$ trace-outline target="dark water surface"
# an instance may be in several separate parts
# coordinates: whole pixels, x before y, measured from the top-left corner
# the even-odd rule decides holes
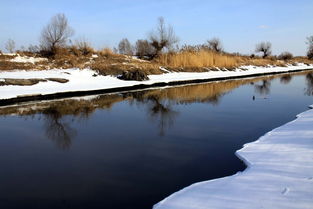
[[[295,115],[308,109],[308,105],[313,104],[313,71],[301,73],[289,74],[219,82],[119,94],[102,95],[85,99],[71,99],[20,105],[0,108],[0,209],[70,209],[121,208],[150,208],[156,203],[172,193],[193,183],[234,174],[246,167],[233,153],[248,142],[254,141],[267,132],[295,118]]]

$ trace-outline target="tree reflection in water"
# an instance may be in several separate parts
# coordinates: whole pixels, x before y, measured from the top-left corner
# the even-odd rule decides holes
[[[101,95],[85,98],[68,99],[42,102],[36,102],[25,104],[8,106],[0,108],[0,115],[20,115],[26,117],[31,117],[37,114],[43,115],[44,121],[44,127],[46,136],[57,144],[60,149],[66,150],[70,148],[73,139],[77,134],[75,129],[70,126],[72,121],[69,120],[71,116],[75,121],[81,122],[82,119],[87,122],[89,117],[98,109],[109,109],[119,102],[127,101],[131,104],[136,104],[142,109],[146,111],[148,119],[157,125],[160,135],[164,136],[168,130],[172,127],[177,119],[179,112],[174,109],[176,104],[185,105],[196,103],[209,103],[213,105],[217,105],[222,97],[234,89],[247,84],[252,84],[256,93],[262,95],[266,95],[270,93],[271,81],[276,78],[280,79],[281,83],[285,84],[289,83],[294,75],[305,75],[307,86],[305,90],[305,95],[313,96],[313,73],[300,72],[291,74],[267,76],[261,77],[233,80],[214,82],[192,85],[167,88],[124,93],[120,94],[111,94]]]
[[[44,124],[46,136],[50,139],[55,142],[58,147],[64,150],[68,150],[70,148],[72,141],[72,137],[75,137],[77,133],[75,129],[71,128],[69,124],[65,122],[63,116],[58,110],[55,106],[51,106],[43,111],[42,113],[44,117]]]
[[[293,77],[289,74],[285,74],[287,75],[283,75],[280,79],[280,81],[282,84],[286,84],[290,83],[290,82],[292,78]]]
[[[132,98],[128,101],[131,105],[135,104],[141,108],[142,106],[146,108],[147,114],[151,121],[157,121],[158,128],[159,130],[159,134],[160,136],[164,136],[167,129],[170,129],[173,125],[176,118],[179,114],[179,112],[173,110],[172,107],[173,108],[170,102],[171,101],[166,98],[162,99],[158,93],[156,94],[148,94],[147,96],[147,92],[143,91],[139,92],[135,92],[127,93],[123,94],[124,98]],[[166,99],[168,102],[167,104],[163,104]]]
[[[256,84],[254,85],[255,89],[256,92],[261,95],[268,95],[270,92],[271,81],[269,80],[263,80],[261,84]]]
[[[148,114],[151,119],[155,121],[155,120],[158,121],[159,135],[164,137],[166,129],[170,129],[173,125],[176,117],[178,116],[179,112],[173,110],[171,106],[171,104],[162,104],[162,103],[158,97],[154,96],[150,96],[146,99],[149,101],[148,104],[149,108],[148,109]]]
[[[306,76],[307,88],[305,93],[307,94],[305,95],[312,96],[313,94],[313,73],[308,73]]]

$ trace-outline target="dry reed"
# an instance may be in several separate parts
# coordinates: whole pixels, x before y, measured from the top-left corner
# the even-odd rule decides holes
[[[213,67],[228,68],[232,68],[238,66],[242,63],[242,58],[239,56],[235,56],[226,54],[218,53],[211,51],[203,50],[199,50],[201,51],[186,51],[175,53],[171,53],[163,54],[158,58],[158,62],[163,65],[172,67],[177,68],[194,68]]]

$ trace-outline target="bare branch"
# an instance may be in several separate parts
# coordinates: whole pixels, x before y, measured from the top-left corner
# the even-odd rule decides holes
[[[118,48],[118,50],[120,54],[129,55],[133,55],[133,48],[131,44],[130,43],[127,38],[122,39],[119,43]]]
[[[210,49],[216,52],[220,52],[219,53],[223,51],[222,43],[221,43],[220,39],[216,38],[214,38],[212,39],[207,41],[209,49]]]
[[[178,37],[175,34],[173,27],[170,25],[169,24],[166,28],[165,22],[163,17],[160,17],[158,20],[158,24],[156,30],[151,32],[149,36],[149,40],[151,45],[154,47],[155,51],[155,56],[159,55],[164,48],[170,50],[174,47],[172,46],[179,41]]]
[[[68,21],[65,15],[63,14],[57,14],[51,18],[50,22],[47,26],[43,28],[40,39],[41,45],[43,49],[48,50],[52,52],[55,52],[56,48],[59,47],[63,47],[67,44],[69,37],[71,37],[74,33],[73,29],[69,26]]]
[[[308,44],[308,48],[307,55],[309,59],[313,59],[313,36],[309,36],[311,37],[307,37],[307,42],[306,43]]]
[[[13,53],[15,48],[15,44],[14,40],[10,39],[6,42],[5,47],[5,48],[8,52]]]
[[[268,57],[271,53],[271,48],[272,46],[270,42],[262,42],[256,45],[256,50],[254,51],[263,53],[263,58],[264,58]]]

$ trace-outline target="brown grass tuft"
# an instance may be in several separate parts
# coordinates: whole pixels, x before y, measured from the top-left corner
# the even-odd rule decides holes
[[[199,68],[208,67],[233,68],[239,65],[243,62],[241,58],[242,57],[225,54],[218,53],[211,51],[203,50],[199,50],[201,51],[186,51],[175,53],[169,53],[160,55],[160,56],[157,61],[161,64],[165,66],[167,66],[175,68]]]
[[[113,57],[111,56],[117,55],[112,51],[113,50],[109,48],[105,48],[100,51],[99,52],[100,56],[109,57]]]

